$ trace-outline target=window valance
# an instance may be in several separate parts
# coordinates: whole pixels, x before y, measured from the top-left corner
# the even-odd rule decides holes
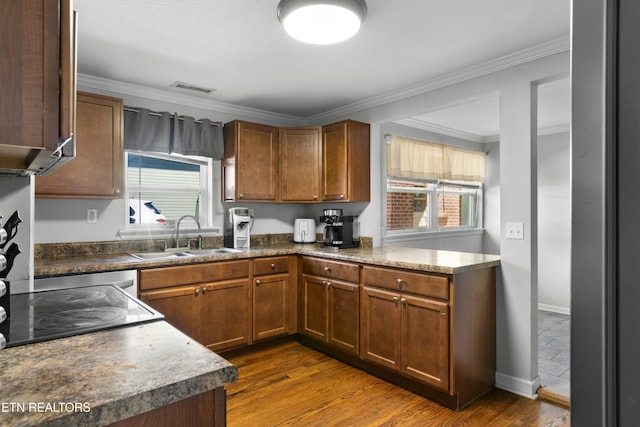
[[[437,179],[459,180],[485,182],[485,166],[486,154],[482,152],[463,149],[435,143],[420,141],[391,135],[387,148],[387,174],[390,176],[424,180]]]
[[[126,107],[124,113],[124,141],[125,149],[163,153],[176,153],[184,155],[204,156],[219,160],[223,158],[224,152],[224,143],[223,128],[221,124],[213,122],[207,119],[197,120],[192,117],[164,112],[155,112],[147,109]]]

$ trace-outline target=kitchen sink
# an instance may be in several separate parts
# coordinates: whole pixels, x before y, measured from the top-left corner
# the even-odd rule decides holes
[[[138,253],[130,253],[129,255],[140,260],[156,260],[180,258],[220,254],[235,253],[240,253],[242,250],[231,248],[215,248],[211,249],[178,249],[180,250],[173,249],[169,249],[166,251],[146,252]]]
[[[159,252],[154,252],[132,253],[128,255],[132,255],[131,256],[141,260],[151,260],[168,259],[186,257],[191,257],[196,256],[185,252],[177,252],[157,251]]]
[[[206,249],[199,249],[187,250],[186,253],[194,256],[201,255],[212,255],[217,254],[236,253],[240,253],[243,251],[239,249],[230,248],[222,247],[224,248]]]

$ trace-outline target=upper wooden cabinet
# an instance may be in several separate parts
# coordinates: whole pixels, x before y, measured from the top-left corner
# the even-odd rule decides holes
[[[295,128],[280,128],[280,188],[281,202],[318,202],[320,197],[320,189],[321,127],[297,127]]]
[[[322,201],[339,201],[366,202],[370,201],[370,128],[368,124],[351,120],[347,120],[322,127]]]
[[[370,135],[369,124],[347,120],[322,127],[303,127],[281,128],[239,121],[235,121],[225,124],[225,157],[223,161],[223,187],[224,201],[245,201],[299,203],[342,202],[366,202],[370,200]]]
[[[224,201],[256,201],[263,202],[270,201],[274,202],[278,200],[279,178],[279,131],[277,127],[240,121],[233,121],[225,124],[224,130],[225,146],[225,151],[223,163],[224,195]]]
[[[0,112],[0,170],[17,172],[22,171],[36,172],[45,165],[53,153],[72,136],[75,82],[75,65],[73,12],[71,0],[22,0],[0,2],[0,48],[2,52],[2,60],[0,64]]]
[[[123,100],[116,98],[79,92],[77,96],[76,117],[76,157],[65,166],[46,176],[37,177],[35,188],[36,197],[67,198],[102,198],[106,199],[122,197],[123,177]]]

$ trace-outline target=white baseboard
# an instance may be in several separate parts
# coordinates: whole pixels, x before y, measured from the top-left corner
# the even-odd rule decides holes
[[[537,390],[541,383],[540,378],[536,377],[533,381],[526,380],[498,372],[496,372],[495,379],[496,387],[510,392],[527,398],[533,399],[537,399]]]
[[[570,307],[564,307],[545,304],[539,303],[538,306],[538,310],[553,312],[557,313],[570,315]]]

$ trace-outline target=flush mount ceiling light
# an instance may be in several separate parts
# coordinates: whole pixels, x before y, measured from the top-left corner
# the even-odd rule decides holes
[[[328,44],[337,43],[348,39],[357,33],[367,14],[367,8],[365,0],[280,0],[277,9],[277,15],[285,30],[291,37],[307,43],[318,44]]]

